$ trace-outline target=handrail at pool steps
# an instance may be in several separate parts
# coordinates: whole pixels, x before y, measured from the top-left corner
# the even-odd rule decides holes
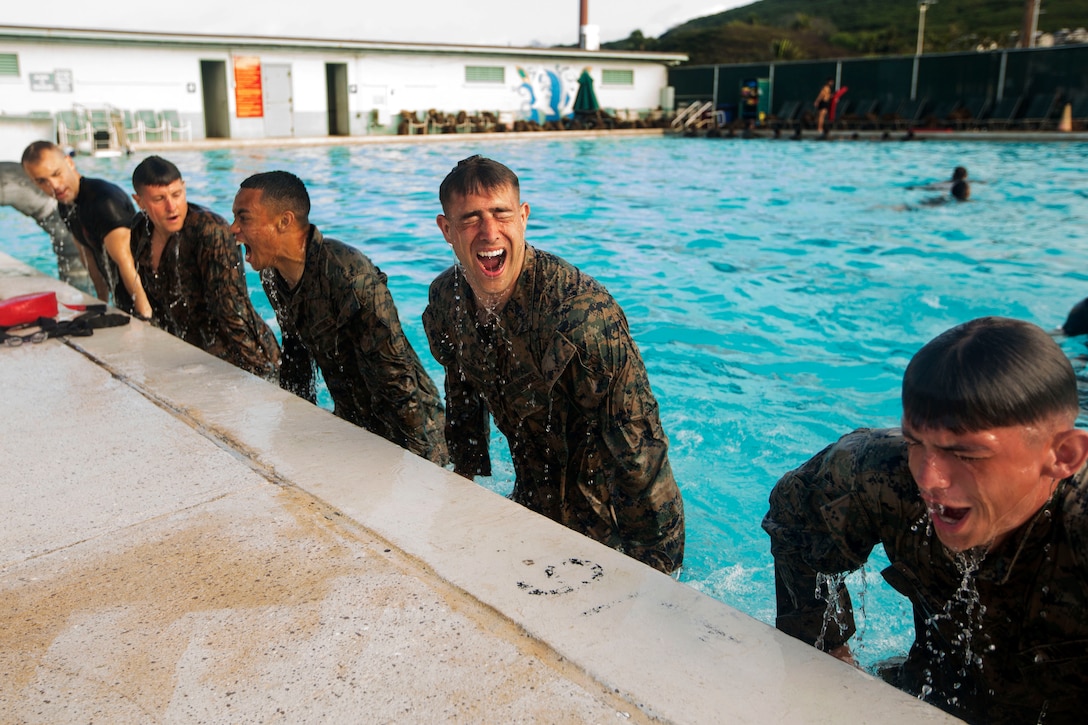
[[[697,124],[704,113],[713,109],[713,102],[709,101],[701,103],[696,101],[677,112],[671,122],[671,126],[677,129],[682,128],[689,128]]]

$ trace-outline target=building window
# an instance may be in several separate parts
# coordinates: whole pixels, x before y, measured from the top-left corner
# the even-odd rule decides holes
[[[634,86],[634,73],[632,69],[602,69],[602,85],[617,85]]]
[[[17,54],[11,53],[0,53],[0,76],[19,76],[19,71],[18,58]]]
[[[502,66],[465,66],[465,79],[467,83],[505,83],[505,68]]]

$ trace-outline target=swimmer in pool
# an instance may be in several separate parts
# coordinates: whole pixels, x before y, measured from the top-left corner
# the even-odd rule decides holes
[[[57,145],[48,141],[35,141],[25,148],[21,161],[24,171],[43,192],[57,200],[60,214],[79,246],[83,263],[89,273],[99,299],[109,303],[111,294],[116,306],[145,320],[150,319],[151,309],[134,264],[130,243],[130,226],[135,210],[131,200],[121,188],[105,180],[83,177],[78,171],[73,160]]]
[[[441,184],[439,194],[442,211],[435,220],[458,261],[433,280],[423,320],[432,353],[445,369],[448,443],[455,471],[466,477],[490,475],[489,414],[509,442],[516,477],[512,500],[664,572],[675,573],[682,565],[685,537],[683,502],[667,457],[668,444],[642,358],[632,338],[622,308],[601,284],[560,258],[528,245],[525,236],[530,209],[520,198],[518,177],[507,167],[490,159],[475,155],[458,163]]]
[[[852,663],[849,641],[855,630],[850,598],[842,576],[862,566],[879,544],[892,564],[882,573],[892,587],[912,602],[916,637],[905,660],[880,672],[891,683],[971,723],[1078,722],[1088,698],[1088,670],[1075,665],[1088,637],[1088,468],[1088,432],[1075,427],[1079,406],[1076,376],[1065,353],[1044,330],[1028,322],[987,316],[956,326],[927,343],[909,362],[902,383],[902,427],[882,430],[860,429],[845,436],[775,484],[764,522],[775,563],[778,629]]]
[[[359,249],[325,236],[309,221],[310,198],[303,181],[288,171],[271,171],[247,177],[234,198],[232,233],[245,248],[245,259],[258,272],[282,331],[280,386],[312,403],[316,403],[315,366],[320,370],[334,404],[334,414],[442,466],[449,461],[443,433],[445,419],[438,391],[404,333],[385,275]]]

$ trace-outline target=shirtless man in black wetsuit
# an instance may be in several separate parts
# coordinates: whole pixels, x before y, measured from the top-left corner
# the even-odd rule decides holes
[[[814,102],[817,112],[817,131],[820,135],[824,133],[824,124],[829,113],[833,94],[834,79],[829,78],[819,92]]]
[[[130,246],[130,223],[136,212],[131,200],[122,188],[103,180],[81,177],[72,159],[57,145],[47,141],[37,141],[26,147],[21,160],[24,171],[43,192],[56,199],[61,216],[79,244],[82,257],[94,284],[98,299],[108,302],[112,290],[116,306],[143,319],[150,319],[151,308],[136,271]]]

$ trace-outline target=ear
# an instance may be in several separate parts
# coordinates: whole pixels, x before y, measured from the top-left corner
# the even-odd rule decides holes
[[[141,203],[139,194],[135,193],[131,195],[133,199],[137,205],[142,211],[146,211]]]
[[[276,230],[281,233],[292,227],[295,221],[295,216],[293,212],[288,209],[281,214],[276,223]]]
[[[1047,475],[1059,480],[1066,478],[1078,472],[1088,460],[1088,431],[1072,428],[1055,434],[1052,444],[1053,459],[1048,471],[1044,470]]]
[[[530,215],[530,207],[527,202],[523,202],[520,209],[521,215],[521,219],[523,226],[527,226],[527,222]]]
[[[436,215],[436,223],[448,244],[452,246],[452,242],[450,238],[450,223],[446,217],[442,214]]]

